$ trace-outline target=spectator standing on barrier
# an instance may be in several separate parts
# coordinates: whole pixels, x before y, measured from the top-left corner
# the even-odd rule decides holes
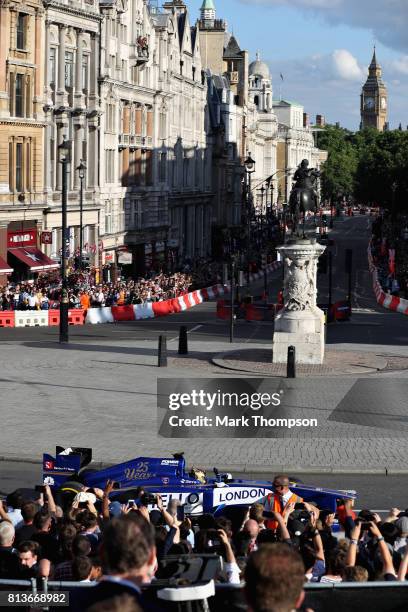
[[[78,612],[86,611],[92,604],[99,604],[110,598],[126,594],[132,597],[142,610],[148,610],[152,608],[143,601],[143,597],[141,593],[141,584],[149,584],[155,572],[157,563],[156,556],[154,529],[150,523],[137,512],[133,512],[113,519],[105,526],[103,544],[101,551],[104,575],[97,585],[84,589],[77,589],[71,593],[69,609]]]

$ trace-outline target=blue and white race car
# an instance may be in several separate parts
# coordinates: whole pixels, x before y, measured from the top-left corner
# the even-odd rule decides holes
[[[43,483],[48,484],[56,491],[77,493],[83,485],[89,488],[104,488],[108,480],[113,480],[117,486],[110,498],[122,500],[135,499],[136,489],[142,486],[145,493],[161,494],[165,507],[172,498],[184,505],[185,513],[195,517],[204,513],[221,514],[228,506],[249,506],[273,491],[273,483],[269,481],[234,478],[229,473],[220,473],[214,467],[214,477],[208,478],[203,470],[193,468],[187,473],[183,454],[176,454],[169,458],[138,457],[125,462],[98,469],[91,467],[92,448],[69,448],[57,447],[55,456],[43,454]],[[334,490],[291,481],[290,488],[307,502],[314,503],[317,507],[336,511],[339,500],[356,499],[356,492],[349,490]]]

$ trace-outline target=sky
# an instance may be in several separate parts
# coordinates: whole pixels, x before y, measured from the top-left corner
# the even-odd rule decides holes
[[[405,130],[408,125],[408,0],[214,0],[218,17],[227,21],[229,31],[233,32],[242,48],[248,50],[252,61],[257,51],[271,68],[274,97],[292,100],[302,104],[313,120],[316,114],[323,114],[329,123],[339,122],[344,127],[354,130],[358,129],[360,121],[360,95],[375,44],[378,60],[383,70],[383,79],[388,89],[390,129],[397,128],[401,121]],[[185,0],[190,10],[192,24],[198,15],[202,0]]]

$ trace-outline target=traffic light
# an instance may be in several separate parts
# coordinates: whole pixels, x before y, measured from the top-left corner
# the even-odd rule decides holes
[[[327,250],[318,258],[317,272],[321,274],[327,274],[328,268],[328,254]]]

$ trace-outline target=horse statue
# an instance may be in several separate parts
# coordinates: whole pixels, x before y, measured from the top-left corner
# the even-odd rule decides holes
[[[299,220],[303,219],[302,228],[302,237],[305,238],[305,224],[306,212],[312,211],[315,215],[318,207],[318,198],[315,186],[318,177],[320,177],[320,172],[314,168],[308,168],[309,162],[305,158],[298,167],[293,178],[295,182],[292,188],[289,201],[289,207],[293,221],[293,233],[298,233]]]

